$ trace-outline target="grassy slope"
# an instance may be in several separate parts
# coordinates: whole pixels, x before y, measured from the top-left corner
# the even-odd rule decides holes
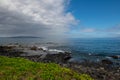
[[[76,80],[93,80],[87,75],[83,74],[79,74],[69,69],[61,67],[59,65],[52,63],[40,63],[34,62],[21,58],[12,58],[4,57],[0,56],[0,80],[73,80],[71,79]]]

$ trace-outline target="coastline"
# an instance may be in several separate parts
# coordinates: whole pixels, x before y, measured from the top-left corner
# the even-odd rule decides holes
[[[103,60],[97,63],[88,61],[84,61],[80,63],[81,62],[71,62],[70,59],[72,58],[71,53],[67,52],[59,51],[58,52],[54,50],[53,51],[49,51],[44,48],[35,46],[25,46],[17,44],[18,45],[12,45],[0,46],[0,53],[1,51],[0,55],[2,56],[15,57],[20,57],[28,59],[35,62],[40,62],[49,63],[53,62],[58,64],[64,67],[67,67],[72,69],[80,73],[84,73],[89,75],[95,79],[96,80],[119,80],[120,78],[119,79],[120,73],[119,75],[120,71],[120,66],[112,66],[113,64],[113,62],[107,59],[105,60]],[[116,57],[114,56],[114,58],[118,58]],[[119,59],[119,56],[118,57]]]

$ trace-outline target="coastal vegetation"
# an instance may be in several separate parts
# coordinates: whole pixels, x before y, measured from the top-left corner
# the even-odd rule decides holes
[[[67,68],[62,67],[57,64],[53,63],[45,63],[33,62],[29,60],[22,58],[12,58],[0,56],[0,79],[3,80],[93,80],[89,75],[83,74],[79,74],[75,72],[74,71]]]

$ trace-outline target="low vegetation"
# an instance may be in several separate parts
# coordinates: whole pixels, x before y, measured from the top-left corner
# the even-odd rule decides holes
[[[26,59],[20,58],[11,58],[0,56],[0,80],[94,80],[91,77],[85,74],[79,74],[67,68],[64,68],[56,64],[52,63],[43,63],[33,62]]]

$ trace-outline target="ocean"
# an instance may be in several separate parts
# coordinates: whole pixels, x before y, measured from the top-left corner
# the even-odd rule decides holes
[[[120,38],[75,38],[59,39],[53,39],[37,38],[0,38],[0,45],[14,44],[18,43],[24,45],[34,45],[42,47],[46,49],[52,50],[55,51],[67,51],[72,53],[72,57],[73,57],[71,61],[79,61],[86,60],[95,61],[99,61],[103,59],[110,59],[115,61],[120,62],[120,59],[115,60],[110,57],[111,56],[116,55],[120,55]]]

